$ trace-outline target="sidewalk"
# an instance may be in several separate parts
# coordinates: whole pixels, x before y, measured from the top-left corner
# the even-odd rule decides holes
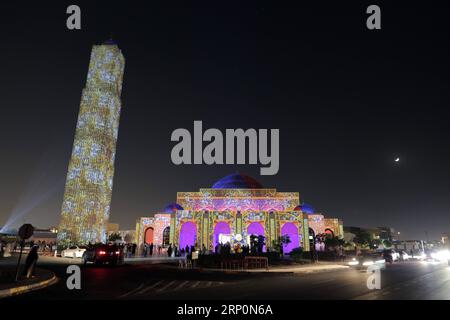
[[[44,269],[36,268],[35,277],[31,279],[24,279],[14,282],[15,274],[15,268],[2,268],[0,276],[0,299],[20,294],[47,287],[57,282],[58,280],[54,273],[50,271]]]

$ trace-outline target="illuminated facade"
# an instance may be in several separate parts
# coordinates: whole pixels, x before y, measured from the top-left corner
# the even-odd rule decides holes
[[[172,244],[181,249],[187,246],[191,246],[213,252],[219,243],[230,243],[232,251],[237,251],[245,245],[249,245],[250,235],[262,235],[265,239],[265,245],[264,250],[269,251],[273,249],[274,241],[285,235],[289,236],[290,243],[284,245],[284,252],[287,253],[296,248],[301,247],[306,251],[310,250],[309,232],[316,234],[332,231],[333,235],[340,236],[341,221],[333,218],[325,218],[320,214],[314,214],[314,210],[306,205],[300,205],[299,192],[279,192],[273,188],[265,188],[252,178],[241,174],[232,174],[220,180],[210,188],[203,188],[196,192],[177,192],[177,202],[169,205],[161,212],[156,214],[152,217],[144,217],[137,220],[136,227],[136,242],[141,248],[144,243],[165,246]]]
[[[170,242],[170,232],[171,214],[165,213],[159,213],[151,217],[143,217],[139,218],[136,222],[135,238],[135,242],[138,246],[139,250],[142,250],[143,243],[149,244],[160,245],[164,247],[168,246]]]
[[[92,49],[86,85],[83,90],[72,153],[68,168],[58,236],[60,242],[72,243],[105,242],[113,184],[114,164],[121,106],[120,98],[124,68],[124,58],[118,46],[110,40],[101,45],[94,45]]]

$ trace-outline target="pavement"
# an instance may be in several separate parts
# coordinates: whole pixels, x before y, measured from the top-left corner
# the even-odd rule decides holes
[[[4,277],[0,283],[0,299],[30,292],[34,290],[41,289],[50,286],[58,281],[56,275],[52,272],[46,269],[36,268],[34,277],[29,279],[20,279],[16,282],[14,282],[15,274],[15,268],[9,267],[2,267],[2,274],[6,274],[6,281]]]
[[[211,272],[204,270],[193,270],[177,269],[177,260],[150,260],[145,263],[129,263],[116,267],[87,265],[81,267],[82,277],[81,290],[69,290],[65,283],[67,266],[76,260],[59,258],[39,258],[38,266],[52,271],[62,280],[57,283],[44,289],[9,298],[16,300],[28,299],[35,300],[90,300],[94,299],[141,300],[230,300],[238,299],[249,300],[255,299],[268,300],[345,300],[349,299],[364,300],[405,299],[450,299],[450,267],[445,264],[430,264],[413,261],[387,265],[385,270],[381,270],[381,290],[371,290],[367,288],[368,273],[350,268],[322,263],[292,268],[288,267],[270,268],[268,272],[257,270],[253,272],[235,273]]]

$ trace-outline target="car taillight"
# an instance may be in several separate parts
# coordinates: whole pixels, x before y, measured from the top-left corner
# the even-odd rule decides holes
[[[107,253],[104,251],[99,251],[100,256],[101,255],[105,255]]]
[[[118,255],[120,254],[120,251],[118,251],[114,252]]]

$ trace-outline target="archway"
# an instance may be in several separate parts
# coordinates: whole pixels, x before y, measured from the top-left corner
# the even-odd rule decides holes
[[[288,222],[283,225],[281,231],[281,235],[284,236],[286,235],[289,236],[290,242],[289,244],[283,244],[283,252],[285,253],[289,253],[294,249],[299,247],[299,239],[298,230],[297,226],[293,223],[292,222]]]
[[[189,221],[182,224],[180,231],[179,246],[180,249],[184,248],[187,246],[191,247],[195,245],[196,241],[196,236],[197,228],[195,223]]]
[[[247,229],[247,232],[248,236],[253,235],[260,236],[260,235],[265,237],[265,232],[262,223],[258,222],[254,222],[250,223]],[[263,251],[266,251],[266,247],[265,244],[263,247]]]
[[[333,230],[329,229],[331,228],[326,228],[325,231],[325,235],[328,237],[334,238],[334,234]]]
[[[316,237],[314,230],[311,228],[310,227],[308,231],[309,233],[309,238],[310,248],[311,252],[314,252],[316,249],[315,245],[316,243],[315,239]]]
[[[144,237],[144,243],[149,244],[153,243],[154,239],[154,231],[153,227],[149,227],[145,230]]]
[[[216,248],[216,246],[220,241],[220,235],[230,235],[231,233],[229,224],[227,222],[221,221],[222,222],[218,222],[215,226],[213,236],[213,248]]]
[[[162,246],[165,247],[169,246],[170,242],[170,226],[167,226],[163,231],[162,242]]]

